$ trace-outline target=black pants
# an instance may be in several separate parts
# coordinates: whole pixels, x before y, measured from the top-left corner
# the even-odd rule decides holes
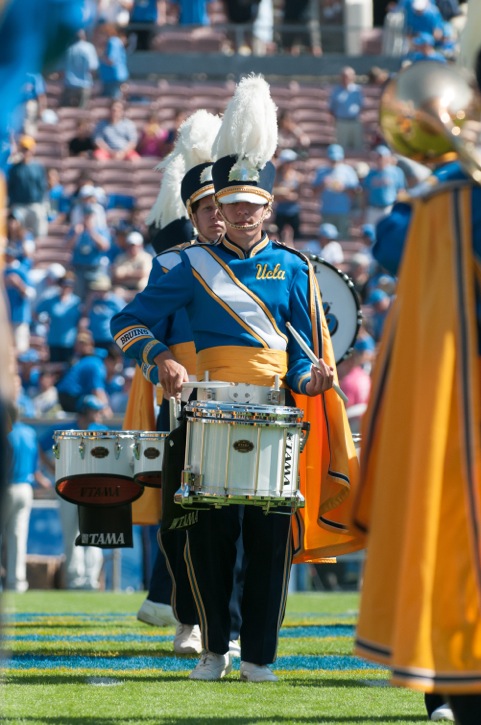
[[[158,538],[159,550],[155,564],[149,589],[149,600],[165,603],[171,601],[175,617],[182,623],[190,625],[199,624],[197,609],[194,600],[185,560],[186,530],[163,531],[161,527]],[[229,639],[235,640],[239,637],[241,624],[241,602],[243,587],[244,567],[244,554],[242,542],[238,541],[236,549],[236,559],[234,571],[234,583],[229,603],[230,620],[231,624],[230,628]],[[156,423],[157,430],[169,430],[169,400],[163,400]],[[166,580],[165,573],[167,569],[171,581]]]
[[[479,725],[481,722],[481,695],[456,695],[454,696],[448,696],[448,700],[455,717],[455,722],[459,725]]]
[[[284,615],[292,557],[290,515],[277,513],[266,514],[257,506],[232,505],[218,509],[213,508],[202,513],[197,524],[187,531],[186,558],[201,626],[204,648],[219,655],[228,652],[231,624],[229,603],[233,587],[237,540],[242,538],[245,560],[244,585],[241,607],[242,621],[240,633],[242,660],[261,665],[271,664],[276,658],[278,634]]]

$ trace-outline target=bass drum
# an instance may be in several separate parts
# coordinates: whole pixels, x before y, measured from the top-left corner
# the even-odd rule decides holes
[[[338,363],[350,355],[361,325],[362,317],[360,300],[350,277],[317,255],[307,254],[313,268],[321,293],[325,315],[332,341],[336,363]]]

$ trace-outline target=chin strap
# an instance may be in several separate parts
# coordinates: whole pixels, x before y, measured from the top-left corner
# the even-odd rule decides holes
[[[257,228],[271,215],[272,209],[272,202],[268,202],[265,206],[263,214],[260,220],[254,224],[246,225],[235,224],[227,220],[223,213],[222,208],[223,205],[217,201],[216,198],[215,202],[221,216],[225,224],[229,227],[234,229],[243,230],[252,230]]]

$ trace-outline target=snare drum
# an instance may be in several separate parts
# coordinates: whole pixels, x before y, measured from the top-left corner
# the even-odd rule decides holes
[[[304,500],[298,489],[298,462],[303,440],[303,411],[297,408],[269,405],[242,405],[214,402],[195,401],[185,407],[187,419],[187,437],[183,483],[174,500],[186,507],[195,502],[206,502],[218,507],[235,503],[258,505],[267,510],[281,506],[286,506],[296,509],[304,505]]]
[[[133,480],[133,459],[134,433],[126,431],[112,431],[68,430],[66,431],[55,431],[53,451],[56,459],[55,468],[56,491],[64,499],[72,503],[90,506],[112,506],[129,503],[137,499],[143,493],[143,488]]]
[[[165,439],[168,434],[167,432],[147,431],[143,432],[136,432],[134,436],[135,440],[133,450],[133,476],[135,481],[142,486],[160,488]]]
[[[353,283],[350,277],[318,256],[307,253],[311,262],[321,293],[326,320],[332,340],[336,364],[349,356],[358,334],[362,319],[361,304]]]

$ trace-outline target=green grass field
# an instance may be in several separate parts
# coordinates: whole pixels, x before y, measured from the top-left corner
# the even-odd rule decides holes
[[[388,686],[386,671],[354,657],[352,651],[358,601],[357,593],[311,593],[290,595],[279,644],[278,659],[273,668],[280,678],[278,683],[241,683],[238,678],[238,660],[233,672],[219,683],[190,682],[186,676],[195,665],[196,657],[173,657],[172,645],[173,629],[151,627],[136,621],[135,614],[144,596],[140,593],[86,593],[55,591],[30,591],[23,595],[3,595],[3,641],[4,655],[0,693],[0,722],[13,725],[139,725],[212,723],[219,724],[334,723],[348,725],[427,723],[421,694]]]

